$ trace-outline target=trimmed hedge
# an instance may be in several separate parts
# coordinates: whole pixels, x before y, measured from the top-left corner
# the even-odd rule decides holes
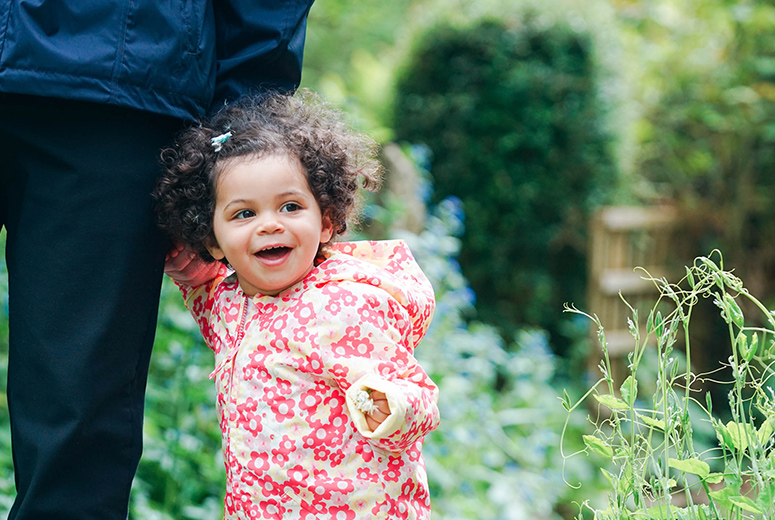
[[[465,28],[442,26],[431,29],[421,38],[397,82],[394,125],[397,139],[426,145],[431,153],[431,172],[435,183],[434,203],[452,195],[461,198],[467,220],[459,263],[476,294],[478,318],[496,325],[508,335],[522,326],[537,326],[551,332],[553,348],[561,354],[565,349],[562,304],[568,301],[579,303],[585,301],[587,218],[594,206],[602,201],[615,180],[610,138],[597,85],[591,38],[562,24],[544,25],[530,13],[518,24],[485,19]]]

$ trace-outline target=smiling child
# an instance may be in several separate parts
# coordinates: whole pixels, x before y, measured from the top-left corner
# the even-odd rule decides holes
[[[181,134],[175,146],[163,153],[166,170],[155,193],[160,225],[176,244],[164,269],[175,280],[209,347],[215,352],[215,381],[227,476],[224,519],[334,518],[359,519],[429,519],[430,499],[421,449],[424,437],[438,426],[437,388],[412,355],[430,324],[435,302],[432,288],[404,242],[332,242],[345,232],[354,213],[359,178],[367,188],[377,185],[379,169],[371,140],[350,130],[338,115],[313,95],[277,96],[261,101],[246,99]]]

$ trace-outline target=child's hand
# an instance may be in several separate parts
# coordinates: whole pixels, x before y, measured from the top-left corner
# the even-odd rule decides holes
[[[365,416],[367,424],[371,431],[374,431],[378,426],[384,422],[391,412],[385,393],[374,390],[371,390],[370,396],[374,404],[377,408],[377,410],[366,413]]]
[[[177,283],[193,286],[200,285],[214,278],[217,274],[220,266],[218,262],[208,263],[202,260],[188,247],[181,244],[174,244],[172,249],[166,254],[164,272]]]

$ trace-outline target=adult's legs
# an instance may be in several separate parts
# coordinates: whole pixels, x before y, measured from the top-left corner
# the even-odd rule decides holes
[[[6,256],[9,274],[10,341],[8,391],[17,495],[9,520],[125,520],[129,493],[142,448],[142,416],[148,365],[154,336],[165,245],[155,226],[150,195],[159,171],[159,149],[170,142],[180,120],[99,104],[0,94],[0,139],[5,165],[0,166],[3,212],[7,234]]]

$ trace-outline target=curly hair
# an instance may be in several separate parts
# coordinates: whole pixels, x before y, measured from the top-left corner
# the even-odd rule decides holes
[[[297,158],[305,171],[310,189],[319,205],[323,216],[328,217],[333,225],[333,237],[343,234],[354,219],[357,202],[359,177],[365,189],[376,190],[380,181],[381,167],[376,158],[376,143],[368,137],[352,130],[338,112],[309,91],[301,91],[294,95],[274,94],[264,98],[248,97],[227,106],[212,117],[190,127],[179,134],[174,145],[162,151],[163,174],[154,192],[159,227],[174,241],[186,244],[205,261],[214,261],[206,246],[214,242],[213,221],[216,196],[215,189],[219,177],[234,161],[257,159],[280,154]],[[231,136],[216,149],[211,139],[231,131]]]

